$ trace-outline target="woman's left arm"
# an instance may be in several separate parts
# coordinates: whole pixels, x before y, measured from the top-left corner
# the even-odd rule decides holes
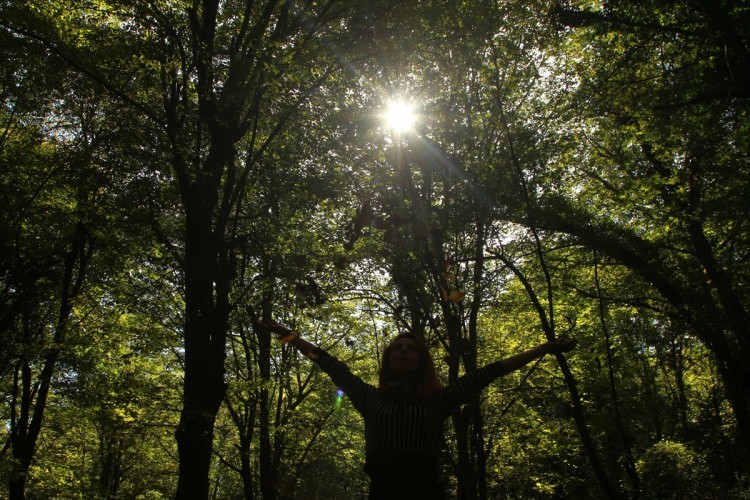
[[[559,339],[541,344],[533,348],[515,355],[506,358],[501,361],[506,373],[510,373],[547,354],[560,354],[572,350],[577,344],[577,340],[565,339]]]
[[[284,344],[289,344],[293,346],[304,355],[313,361],[317,360],[318,356],[315,352],[317,346],[309,342],[303,338],[295,331],[281,324],[271,320],[262,320],[257,323],[272,332],[277,334],[279,341]]]
[[[544,343],[526,351],[492,363],[464,375],[454,383],[441,390],[441,399],[447,409],[453,409],[469,401],[494,380],[499,377],[514,371],[547,354],[559,354],[572,350],[577,344],[576,340],[559,339],[554,341]]]

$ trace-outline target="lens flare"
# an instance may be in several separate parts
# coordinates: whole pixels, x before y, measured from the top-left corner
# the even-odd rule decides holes
[[[336,394],[334,406],[337,411],[341,406],[344,394],[344,392],[341,388],[337,389]]]
[[[403,133],[413,130],[416,124],[417,116],[413,105],[402,100],[396,100],[390,102],[387,106],[383,116],[386,126],[395,133]]]

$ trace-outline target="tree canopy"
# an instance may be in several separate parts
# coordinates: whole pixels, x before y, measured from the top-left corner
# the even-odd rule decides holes
[[[640,2],[246,0],[32,1],[0,1],[0,206],[0,387],[3,394],[1,472],[10,498],[357,498],[366,496],[363,422],[317,366],[273,338],[259,320],[283,321],[345,362],[367,382],[377,383],[381,352],[398,331],[408,330],[426,339],[445,385],[464,373],[547,340],[577,338],[579,347],[501,379],[448,420],[440,467],[445,489],[455,498],[745,498],[750,492],[750,258],[750,8],[736,1]],[[409,102],[416,113],[412,128],[390,129],[383,116],[389,101]]]

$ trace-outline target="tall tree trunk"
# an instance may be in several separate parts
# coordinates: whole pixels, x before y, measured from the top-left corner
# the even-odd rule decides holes
[[[240,436],[240,459],[241,467],[240,472],[243,483],[243,495],[246,500],[253,500],[255,496],[253,477],[253,473],[251,465],[251,460],[250,443],[245,436]]]
[[[118,435],[116,430],[109,429],[109,436],[103,434],[100,438],[100,465],[99,476],[96,486],[99,497],[104,499],[117,498],[122,472],[121,473],[122,455],[122,441]]]
[[[731,278],[729,273],[725,271],[715,257],[713,249],[702,224],[697,220],[689,224],[688,230],[695,249],[695,253],[706,279],[706,284],[697,291],[703,290],[702,297],[706,307],[702,308],[708,315],[709,330],[696,329],[699,335],[708,333],[712,338],[727,337],[731,338],[725,349],[718,353],[720,372],[746,448],[750,452],[750,328],[748,324],[748,314]],[[695,187],[693,191],[701,191]]]
[[[731,369],[723,361],[718,361],[719,372],[726,391],[727,398],[731,404],[745,448],[750,451],[750,389],[748,386],[748,380],[741,370]],[[742,467],[744,471],[750,470],[750,458],[746,458]]]
[[[467,409],[471,423],[470,447],[473,457],[475,457],[474,465],[475,475],[475,492],[476,498],[483,500],[487,499],[487,476],[486,466],[487,456],[485,446],[484,421],[479,400],[476,404],[472,404]]]
[[[573,408],[573,415],[582,444],[600,486],[605,496],[611,499],[620,499],[624,497],[623,492],[612,482],[600,457],[595,443],[589,431],[581,398],[577,387],[577,383],[563,354],[557,354],[556,357],[570,395]],[[555,341],[555,331],[540,301],[528,279],[513,262],[503,255],[497,255],[522,283],[536,310],[548,341]]]
[[[599,318],[603,335],[604,335],[605,343],[608,379],[610,387],[615,424],[619,433],[624,453],[624,461],[623,466],[630,481],[634,497],[637,498],[640,488],[640,480],[636,468],[632,447],[632,441],[625,427],[621,414],[619,396],[616,383],[612,341],[607,321],[607,315],[605,301],[602,293],[599,275],[599,259],[598,254],[595,250],[593,253],[594,261],[594,279],[599,309]]]
[[[11,401],[10,437],[14,462],[11,478],[9,482],[9,499],[14,500],[22,500],[26,498],[26,485],[28,472],[34,457],[38,438],[41,430],[52,379],[62,345],[65,340],[74,298],[78,296],[85,280],[91,255],[93,251],[86,227],[82,222],[77,222],[69,250],[65,256],[59,309],[51,345],[47,350],[39,377],[32,388],[32,376],[31,361],[24,356],[18,362]],[[30,332],[26,331],[29,351],[34,341]]]
[[[177,491],[177,498],[207,498],[209,493],[209,473],[212,450],[215,419],[226,392],[224,373],[225,342],[227,326],[227,312],[222,305],[227,299],[220,294],[226,293],[221,286],[224,280],[220,276],[212,217],[214,206],[214,186],[207,186],[208,195],[198,186],[193,185],[186,199],[185,266],[185,362],[183,406],[176,434],[179,460],[179,475]]]
[[[478,397],[472,402],[468,403],[462,408],[453,413],[452,420],[456,436],[457,458],[457,499],[472,500],[476,498],[476,473],[472,459],[471,438],[471,418],[475,407],[478,403]],[[444,301],[443,306],[443,311],[449,343],[449,382],[454,383],[459,377],[460,360],[467,344],[462,337],[460,320],[451,309],[450,304]],[[466,370],[470,370],[470,366],[465,366]]]
[[[273,451],[271,435],[271,404],[268,383],[270,379],[270,360],[271,338],[270,333],[258,329],[259,364],[262,388],[259,395],[259,423],[260,457],[259,455],[260,467],[261,496],[262,500],[271,500],[276,498],[277,479],[273,465]]]
[[[486,225],[487,215],[484,209],[484,203],[480,200],[477,207],[478,212],[474,252],[474,268],[472,274],[473,299],[470,305],[468,333],[469,338],[465,362],[468,370],[477,368],[477,347],[478,331],[477,326],[480,309],[482,304],[484,271],[484,255],[486,239]],[[484,422],[481,406],[477,400],[477,404],[473,406],[471,415],[473,427],[471,444],[473,452],[476,457],[477,485],[477,491],[478,499],[487,499],[487,451],[485,445]]]
[[[243,497],[247,500],[253,500],[255,496],[255,483],[252,465],[252,455],[251,446],[253,439],[256,422],[257,408],[257,394],[252,394],[237,401],[237,407],[233,402],[231,397],[227,397],[225,404],[237,430],[239,443],[238,447],[240,466],[239,472],[243,483]],[[242,362],[236,362],[236,368],[239,373],[245,373],[247,377],[246,383],[253,379],[256,356],[251,348],[249,336],[253,333],[251,329],[242,327],[240,331],[240,346],[235,342],[232,350],[236,353],[241,347],[242,357]]]

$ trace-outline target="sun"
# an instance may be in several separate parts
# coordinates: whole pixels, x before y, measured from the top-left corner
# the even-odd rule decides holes
[[[413,105],[400,99],[389,102],[386,107],[383,117],[387,128],[396,133],[404,133],[413,130],[417,121],[417,115]]]

